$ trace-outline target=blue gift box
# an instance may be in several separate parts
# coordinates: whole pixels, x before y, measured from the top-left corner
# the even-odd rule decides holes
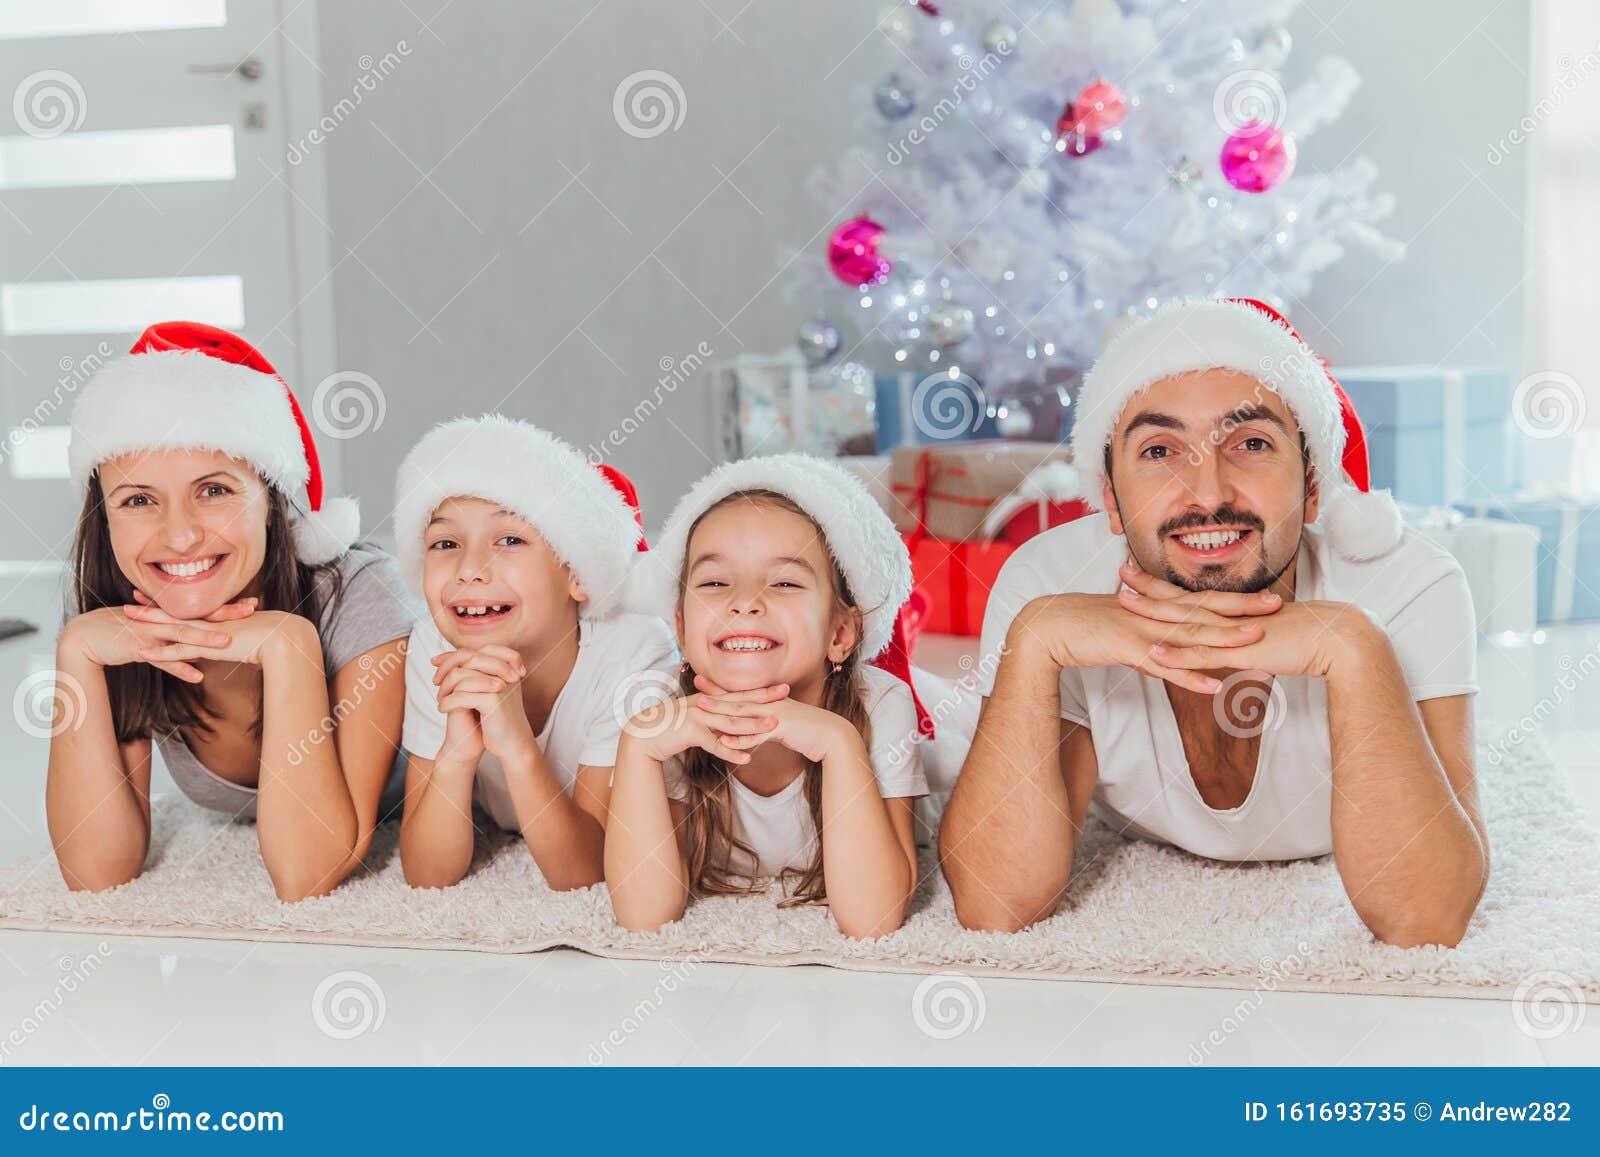
[[[1539,533],[1537,589],[1538,620],[1542,623],[1600,619],[1600,504],[1591,499],[1581,501],[1544,497],[1474,504],[1457,504],[1456,508],[1471,516],[1517,522],[1536,528]]]
[[[876,375],[875,383],[876,450],[881,455],[898,445],[929,444],[997,438],[996,418],[988,412],[988,404],[981,386],[966,377],[950,378],[945,374],[905,373]]]
[[[1510,416],[1514,385],[1507,370],[1413,366],[1403,367],[1337,369],[1334,373],[1353,403],[1366,431],[1372,486],[1391,489],[1398,500],[1425,506],[1493,502],[1516,490],[1521,482],[1521,438]]]

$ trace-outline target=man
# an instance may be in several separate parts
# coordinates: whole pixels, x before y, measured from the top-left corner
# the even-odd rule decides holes
[[[1257,301],[1213,299],[1178,303],[1131,324],[1113,339],[1084,381],[1072,440],[1076,464],[1105,511],[1035,536],[1006,563],[990,596],[981,639],[988,682],[976,736],[941,824],[941,860],[963,926],[1015,931],[1052,914],[1067,885],[1076,841],[1091,803],[1119,830],[1220,861],[1289,860],[1332,854],[1353,908],[1377,938],[1396,945],[1458,944],[1486,885],[1490,858],[1474,784],[1475,618],[1462,570],[1446,552],[1404,530],[1387,491],[1367,492],[1365,443],[1352,407],[1324,367],[1278,313]]]

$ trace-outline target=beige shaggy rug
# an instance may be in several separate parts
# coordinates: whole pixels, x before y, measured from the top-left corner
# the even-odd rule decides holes
[[[1055,917],[1019,935],[973,933],[957,926],[948,890],[925,849],[923,888],[903,930],[875,942],[851,942],[838,932],[825,909],[778,909],[773,896],[711,899],[693,905],[685,919],[654,935],[629,935],[615,926],[604,886],[564,894],[548,891],[525,849],[502,835],[483,840],[471,875],[455,888],[419,891],[404,884],[392,824],[380,833],[368,869],[326,897],[288,906],[276,900],[260,864],[253,827],[202,812],[180,798],[159,801],[150,861],[142,878],[104,894],[71,895],[48,856],[0,869],[0,928],[518,953],[568,946],[599,955],[776,965],[817,964],[870,971],[963,973],[1067,980],[1332,992],[1532,999],[1600,1000],[1600,837],[1578,812],[1565,778],[1535,739],[1512,744],[1502,732],[1484,730],[1479,735],[1481,791],[1493,850],[1493,880],[1461,947],[1401,950],[1374,942],[1348,903],[1331,859],[1284,864],[1226,865],[1121,837],[1097,820],[1086,829],[1067,900]]]

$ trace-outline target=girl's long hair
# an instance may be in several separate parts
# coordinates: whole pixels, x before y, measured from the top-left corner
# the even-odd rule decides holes
[[[202,688],[142,662],[105,668],[115,733],[119,744],[186,729],[208,734],[212,730]],[[287,611],[320,623],[323,610],[339,598],[344,575],[335,562],[314,567],[301,563],[296,556],[289,524],[290,504],[284,493],[267,483],[269,502],[265,557],[255,583],[259,610]],[[134,604],[133,587],[119,567],[114,556],[99,474],[91,476],[72,547],[73,585],[71,614]],[[253,728],[260,732],[259,712]]]
[[[679,755],[687,791],[688,880],[695,895],[752,893],[761,890],[734,867],[733,857],[740,854],[753,867],[756,861],[755,851],[733,834],[733,771],[728,763],[696,746]],[[784,869],[782,881],[786,894],[779,906],[822,903],[826,900],[822,850],[822,780],[820,763],[806,761],[803,792],[817,835],[817,853],[806,869]],[[872,726],[864,705],[858,663],[858,650],[852,650],[835,673],[830,666],[823,687],[821,707],[846,719],[859,732],[870,751]],[[807,512],[786,496],[764,488],[733,493],[712,505],[695,520],[686,539],[686,548],[700,522],[711,512],[734,501],[750,501],[786,510],[809,520],[825,543],[825,536]],[[833,613],[852,612],[857,608],[842,571],[830,552]],[[686,696],[695,694],[694,672],[685,664],[680,676],[680,692]],[[680,579],[678,606],[682,608],[687,578],[686,571]]]

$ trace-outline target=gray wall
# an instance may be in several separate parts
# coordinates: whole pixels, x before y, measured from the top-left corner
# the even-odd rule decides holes
[[[391,502],[393,468],[417,435],[440,417],[495,408],[545,424],[584,446],[605,438],[655,386],[663,359],[685,359],[704,341],[718,358],[787,344],[799,317],[782,292],[785,257],[831,222],[802,189],[806,173],[836,152],[858,113],[855,91],[883,69],[871,35],[878,4],[847,0],[741,6],[735,0],[496,3],[485,0],[323,0],[320,14],[325,103],[351,90],[365,54],[380,57],[403,38],[412,53],[326,141],[340,367],[375,377],[390,403],[383,427],[343,443],[345,484],[366,499],[371,526]],[[1301,163],[1315,169],[1357,151],[1373,156],[1400,205],[1390,229],[1411,245],[1408,257],[1387,268],[1360,254],[1330,272],[1294,313],[1308,340],[1337,363],[1427,361],[1519,363],[1525,152],[1494,169],[1483,158],[1490,142],[1525,106],[1526,0],[1465,0],[1447,7],[1390,0],[1312,0],[1295,16],[1293,66],[1328,52],[1347,56],[1366,79],[1344,119],[1308,140]],[[646,493],[646,524],[657,525],[674,498],[707,468],[711,435],[703,375],[667,394],[658,415],[610,456]],[[641,141],[622,133],[612,117],[612,95],[621,78],[647,67],[668,71],[684,83],[687,111],[680,129]]]

